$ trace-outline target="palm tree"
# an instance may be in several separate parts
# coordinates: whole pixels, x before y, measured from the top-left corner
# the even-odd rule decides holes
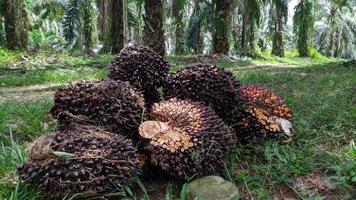
[[[272,54],[280,57],[284,57],[284,27],[287,21],[288,13],[288,0],[272,0],[272,4],[274,11],[273,16],[272,16],[274,24],[273,25],[273,32],[274,30],[273,37],[273,43]]]
[[[89,53],[91,50],[93,46],[93,36],[94,26],[93,22],[94,22],[93,16],[92,1],[90,0],[83,0],[83,29],[84,43],[85,51]]]
[[[27,48],[28,44],[28,37],[29,21],[27,12],[26,3],[24,0],[4,0],[2,3],[2,12],[4,16],[5,31],[7,47],[10,49]]]
[[[343,8],[348,7],[352,11],[349,0],[330,0],[331,2],[328,19],[329,26],[328,47],[326,53],[329,56],[333,56],[333,55],[333,50],[337,45],[334,44],[340,39],[340,24],[342,21],[342,16],[340,12]],[[336,37],[337,41],[335,41],[335,37]],[[336,55],[334,55],[334,56],[338,56]]]
[[[309,56],[308,47],[309,41],[314,24],[313,5],[313,3],[309,0],[300,0],[298,4],[295,8],[295,11],[293,19],[294,31],[297,37],[297,44],[299,55],[302,57],[307,57]]]
[[[78,38],[79,33],[80,21],[81,21],[80,14],[80,10],[79,6],[80,2],[77,0],[69,0],[66,5],[65,7],[65,11],[64,18],[63,26],[64,38],[71,46],[74,41],[77,36]]]
[[[144,22],[143,21],[143,11],[144,0],[130,0],[128,1],[127,18],[129,30],[128,33],[130,35],[129,39],[130,41],[134,41],[138,43],[142,43],[143,38],[142,31]]]
[[[123,1],[121,0],[120,1],[112,0],[111,7],[112,5],[112,13],[111,22],[112,20],[111,29],[112,33],[111,37],[112,41],[112,53],[115,54],[119,53],[124,46],[125,35],[124,34],[124,24],[123,11],[124,13],[123,6]]]
[[[173,0],[172,12],[173,18],[174,16],[175,32],[175,54],[179,55],[184,54],[185,50],[184,45],[184,21],[183,23],[184,11],[185,5],[187,4],[187,0]]]
[[[143,38],[144,44],[150,47],[155,51],[161,55],[165,55],[165,42],[163,26],[163,0],[144,0],[145,15],[144,18],[145,23],[144,28],[144,36]]]
[[[102,41],[103,41],[103,51],[110,51],[111,45],[111,39],[110,41],[111,35],[111,8],[112,10],[111,0],[99,0],[97,1],[98,15],[98,24],[99,40]]]
[[[92,31],[93,33],[95,23],[94,22],[93,11],[94,9],[93,0],[69,0],[65,6],[65,14],[63,24],[63,28],[64,36],[67,41],[69,46],[77,46],[83,43],[86,51],[90,52],[93,45],[93,36]],[[84,38],[84,41],[81,41],[81,38]]]
[[[213,14],[214,12],[212,4],[207,1],[203,0],[194,0],[194,6],[193,11],[190,17],[189,16],[189,20],[186,32],[185,43],[188,50],[192,50],[194,54],[199,54],[203,53],[203,42],[202,29],[204,25],[206,25],[210,24],[213,20]]]
[[[240,48],[242,52],[240,52],[244,55],[254,56],[255,55],[256,47],[256,29],[260,26],[261,16],[261,10],[263,3],[261,0],[243,0],[239,6],[242,11],[242,25],[241,29]]]
[[[2,15],[3,11],[2,3],[0,3],[0,46],[4,44],[5,43],[5,39],[4,34],[5,36],[3,24],[3,19]]]
[[[215,9],[213,26],[214,24],[213,37],[213,53],[219,54],[223,54],[227,55],[229,52],[229,38],[231,30],[232,12],[234,9],[235,5],[235,1],[233,0],[213,0],[214,7]]]
[[[16,13],[14,12],[16,8],[15,9],[15,4],[13,4],[11,0],[7,0],[0,2],[1,6],[1,12],[4,17],[4,24],[6,40],[6,46],[10,49],[16,49],[18,46],[18,36],[16,32]]]
[[[347,16],[343,16],[343,19],[340,25],[338,30],[336,32],[336,44],[334,50],[334,56],[337,57],[341,55],[343,52],[342,56],[346,56],[344,57],[349,59],[352,53],[352,46],[356,47],[356,39],[355,41],[356,35],[356,25],[355,16],[349,15],[351,16],[345,15]]]

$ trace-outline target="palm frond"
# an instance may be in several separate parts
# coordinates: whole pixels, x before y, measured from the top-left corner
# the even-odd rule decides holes
[[[211,22],[212,21],[213,11],[213,5],[207,1],[203,1],[205,2],[202,2],[199,8],[193,11],[193,12],[189,20],[187,29],[186,34],[186,46],[191,49],[196,49],[197,47],[196,48],[197,43],[196,42],[200,35],[201,29],[203,25],[204,22],[207,21]]]
[[[69,0],[65,7],[65,14],[63,24],[63,31],[65,39],[70,43],[72,43],[75,37],[79,35],[78,33],[78,29],[80,26],[80,0]]]

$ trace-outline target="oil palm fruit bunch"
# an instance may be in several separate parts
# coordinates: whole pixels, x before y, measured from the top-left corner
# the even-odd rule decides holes
[[[176,73],[169,76],[167,85],[164,89],[165,98],[171,98],[176,97],[180,99],[190,99],[197,101],[204,102],[206,106],[211,106],[219,116],[224,119],[231,117],[227,114],[239,104],[239,92],[240,82],[234,79],[232,73],[216,66],[211,66],[203,64],[198,64],[193,66],[187,67],[180,70]]]
[[[109,68],[109,78],[117,80],[129,81],[131,85],[143,92],[146,102],[147,106],[151,106],[155,102],[160,102],[160,94],[159,90],[165,82],[168,74],[170,65],[164,58],[152,50],[148,48],[135,44],[130,44],[123,49],[112,62],[112,64]]]
[[[216,114],[213,110],[201,103],[190,100],[180,100],[172,97],[172,99],[153,104],[150,115],[150,120],[141,124],[139,129],[140,135],[148,140],[148,148],[151,153],[149,161],[155,166],[159,166],[162,171],[171,176],[177,178],[183,178],[196,174],[201,175],[216,174],[223,164],[224,159],[236,144],[236,135],[230,132],[228,128],[224,126],[223,122]]]
[[[292,117],[292,113],[291,111],[281,97],[271,90],[267,88],[258,86],[244,86],[240,88],[240,93],[243,100],[258,107],[263,107],[267,112],[271,113],[275,116],[288,119]]]
[[[68,194],[75,194],[79,193],[84,197],[90,197],[112,192],[114,191],[120,193],[123,186],[132,184],[135,176],[141,173],[137,151],[131,140],[125,138],[124,136],[105,131],[95,126],[81,125],[74,125],[73,127],[62,131],[56,131],[50,134],[42,136],[35,141],[29,153],[30,160],[17,169],[20,179],[39,188],[48,196],[56,198],[63,197]]]
[[[58,119],[59,125],[64,127],[74,119],[80,117],[94,124],[107,127],[110,130],[116,133],[125,133],[132,138],[138,136],[137,129],[141,122],[144,111],[144,99],[142,95],[127,82],[111,80],[105,80],[101,81],[94,81],[80,82],[66,89],[61,89],[55,93],[54,101],[54,105],[50,111],[54,118]]]
[[[245,86],[240,88],[240,92],[241,98],[245,105],[241,109],[239,115],[235,128],[240,138],[250,139],[252,138],[259,139],[267,137],[268,138],[277,138],[281,139],[286,142],[290,141],[292,138],[292,125],[290,121],[287,120],[292,117],[292,113],[280,96],[276,94],[271,90],[267,88],[256,86]]]

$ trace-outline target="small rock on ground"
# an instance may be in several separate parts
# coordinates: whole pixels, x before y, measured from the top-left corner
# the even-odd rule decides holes
[[[187,200],[231,200],[238,199],[239,193],[238,188],[232,183],[223,179],[223,178],[216,176],[207,176],[195,180],[188,184],[186,194]]]

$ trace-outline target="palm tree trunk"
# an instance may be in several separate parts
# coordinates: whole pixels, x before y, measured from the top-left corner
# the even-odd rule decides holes
[[[93,30],[92,23],[91,8],[91,4],[90,0],[86,0],[84,3],[84,20],[83,29],[84,41],[85,51],[88,53],[90,53],[92,49],[93,45],[93,38],[92,34]]]
[[[153,49],[154,51],[163,56],[165,55],[165,42],[163,26],[163,0],[144,0],[145,4],[144,6],[145,8],[145,15],[144,19],[145,23],[144,30],[144,39],[143,37],[144,44]]]
[[[8,48],[11,49],[16,49],[20,47],[19,35],[17,27],[17,16],[18,10],[16,5],[14,1],[12,0],[5,0],[4,5],[4,12],[5,25],[6,43]]]
[[[4,32],[5,34],[3,24],[4,23],[3,18],[0,14],[0,44],[4,44],[5,43],[5,39],[4,34],[5,36]],[[2,9],[0,12],[3,12]]]
[[[303,27],[305,28],[299,28],[297,45],[298,49],[299,56],[302,57],[307,57],[309,56],[308,47],[308,27]],[[301,18],[305,18],[307,13],[306,13],[307,11],[305,9],[305,4],[304,0],[302,0],[300,1],[301,9]]]
[[[326,54],[328,56],[332,56],[332,50],[334,46],[334,32],[332,29],[329,34],[329,41],[328,48]]]
[[[249,53],[251,57],[255,56],[256,52],[256,43],[255,39],[256,41],[255,31],[255,27],[254,23],[250,23],[249,34],[249,50],[248,54]]]
[[[334,31],[335,27],[336,23],[335,24],[337,9],[335,5],[333,5],[330,10],[330,18],[331,24],[330,22],[329,38],[329,42],[327,52],[326,51],[327,56],[332,56],[332,51],[334,47],[334,43],[335,29]]]
[[[122,50],[124,46],[124,32],[123,13],[123,2],[122,0],[118,1],[116,0],[112,0],[112,12],[111,10],[112,20],[111,30],[112,34],[112,53],[115,54],[119,53]]]
[[[110,2],[112,2],[109,0],[100,0],[98,3],[98,10],[99,12],[98,19],[99,39],[104,42],[103,50],[105,51],[109,51],[111,44],[110,46],[111,40],[110,41],[111,36],[110,30],[111,22],[111,12],[110,8],[111,8]]]
[[[203,39],[201,35],[201,25],[200,23],[197,27],[197,33],[193,36],[192,41],[191,47],[194,53],[197,54],[202,54],[203,52]],[[201,7],[201,0],[194,0],[194,8],[192,14],[193,17],[196,13],[198,13]]]
[[[213,38],[213,53],[219,54],[223,54],[227,55],[229,52],[229,37],[231,29],[232,13],[234,6],[234,1],[232,0],[214,0],[215,10]]]
[[[138,1],[136,1],[136,4],[138,16],[138,22],[137,26],[133,27],[134,28],[133,35],[133,40],[138,43],[142,43],[142,13],[142,6],[140,2]]]
[[[280,57],[284,57],[284,51],[283,38],[284,26],[283,19],[284,21],[283,10],[280,9],[282,8],[276,7],[276,11],[275,28],[273,38],[273,45],[272,54]]]
[[[249,14],[245,12],[243,14],[242,21],[243,19],[242,23],[241,38],[241,48],[240,46],[241,52],[244,56],[245,55],[247,50],[247,41],[248,43],[247,36],[247,30],[249,18]]]
[[[307,45],[308,43],[307,33],[304,32],[306,31],[302,31],[300,34],[300,35],[297,42],[299,56],[302,57],[307,57],[309,56],[308,47]]]
[[[128,4],[127,0],[122,0],[123,6],[123,30],[124,44],[125,44],[128,42],[129,36],[128,17],[128,15],[127,11],[128,7],[127,2]]]
[[[180,55],[184,54],[184,31],[183,14],[183,9],[179,8],[175,8],[177,9],[173,12],[174,14],[174,21],[176,29],[175,32],[175,54]]]
[[[340,56],[339,55],[340,50],[340,46],[341,32],[339,26],[336,30],[335,35],[335,40],[336,44],[335,42],[334,52],[333,56],[336,57]]]
[[[29,28],[29,19],[27,11],[27,9],[25,1],[23,1],[21,6],[19,10],[20,14],[19,25],[18,24],[19,29],[20,41],[20,47],[24,49],[27,49],[28,46],[29,36],[28,32]]]

